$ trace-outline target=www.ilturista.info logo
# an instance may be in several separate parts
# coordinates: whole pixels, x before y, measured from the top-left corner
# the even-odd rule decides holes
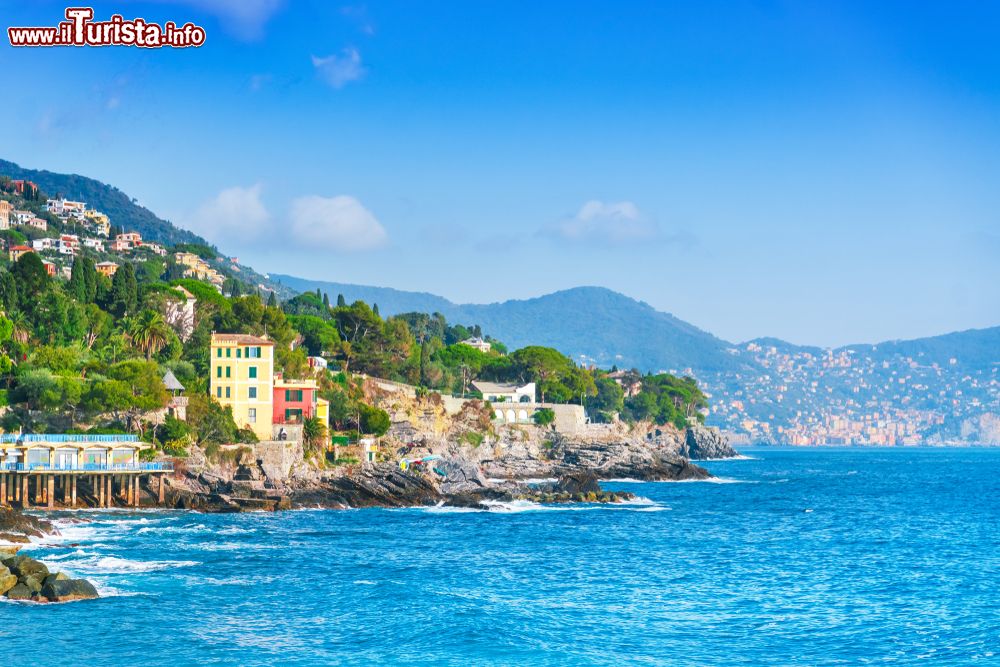
[[[197,47],[204,44],[206,36],[205,29],[190,22],[178,27],[174,22],[167,22],[163,25],[147,22],[141,18],[127,20],[117,13],[107,21],[93,21],[94,11],[89,7],[70,7],[65,10],[66,21],[61,21],[56,27],[8,27],[8,37],[12,47],[91,46],[133,46],[145,48],[172,47],[176,48]]]

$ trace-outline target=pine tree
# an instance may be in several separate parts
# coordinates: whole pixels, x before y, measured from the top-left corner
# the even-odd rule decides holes
[[[338,294],[337,301],[337,307],[344,307],[346,306],[346,302],[345,298],[343,294]]]
[[[323,295],[323,301],[324,307],[329,308],[330,304],[329,295],[325,293]]]
[[[68,293],[79,302],[86,303],[87,289],[84,274],[83,258],[78,256],[73,259],[71,269],[71,273],[67,288]]]
[[[380,316],[379,308],[377,303],[374,303],[372,309],[375,316],[378,317]]]
[[[131,263],[125,262],[114,274],[108,300],[109,310],[118,317],[125,317],[135,313],[138,306],[138,287],[134,269]]]
[[[267,301],[267,307],[278,307],[278,303],[276,295],[276,292],[272,291],[269,294]]]
[[[95,264],[92,258],[85,256],[82,260],[82,272],[85,286],[84,299],[85,303],[95,303],[97,295],[97,273]]]

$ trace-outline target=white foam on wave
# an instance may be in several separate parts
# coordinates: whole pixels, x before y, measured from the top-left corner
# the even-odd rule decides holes
[[[755,460],[760,460],[756,457],[741,454],[733,457],[710,458],[702,459],[692,459],[691,462],[715,462],[732,461]]]
[[[355,580],[354,579],[353,584],[358,585],[367,585],[372,586],[377,585],[377,582],[369,580]]]
[[[256,531],[252,529],[240,528],[241,527],[232,526],[216,531],[216,534],[223,535],[227,535],[250,534]]]
[[[201,532],[209,529],[203,524],[196,524],[187,526],[148,526],[140,528],[136,534],[159,533],[184,533]]]
[[[78,559],[61,561],[60,566],[64,565],[69,571],[91,574],[117,574],[140,573],[195,566],[200,565],[197,561],[180,560],[146,561],[137,561],[115,556],[93,556]]]

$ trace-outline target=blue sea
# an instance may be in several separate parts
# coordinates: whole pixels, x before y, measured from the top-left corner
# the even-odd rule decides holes
[[[720,478],[711,482],[651,483],[616,481],[606,486],[632,491],[641,499],[626,505],[543,506],[517,502],[480,511],[440,508],[393,510],[295,511],[271,514],[209,515],[187,512],[82,512],[62,515],[63,537],[26,550],[54,567],[95,581],[105,596],[98,600],[52,605],[0,604],[3,665],[312,665],[357,664],[507,665],[941,665],[1000,664],[1000,450],[756,449],[744,459],[704,463]]]

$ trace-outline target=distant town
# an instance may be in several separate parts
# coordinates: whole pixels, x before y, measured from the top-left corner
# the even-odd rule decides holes
[[[923,351],[912,355],[886,354],[873,345],[839,350],[806,349],[750,342],[738,350],[764,368],[765,374],[702,377],[710,398],[712,414],[708,422],[726,428],[746,441],[802,445],[820,444],[888,446],[981,443],[1000,442],[1000,380],[996,363],[987,368],[971,368],[958,357],[930,361]]]

